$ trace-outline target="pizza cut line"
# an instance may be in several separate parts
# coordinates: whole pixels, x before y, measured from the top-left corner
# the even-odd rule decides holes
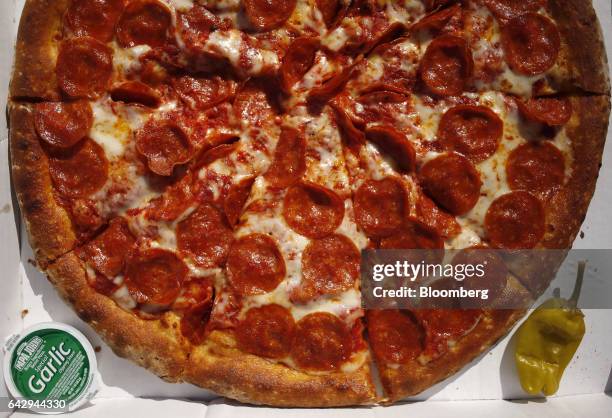
[[[593,5],[580,0],[288,0],[27,0],[21,21],[9,101],[12,178],[38,265],[80,317],[92,326],[119,356],[127,357],[170,382],[189,382],[245,402],[283,406],[332,406],[392,402],[417,393],[454,373],[492,345],[524,314],[522,310],[363,310],[360,300],[360,258],[363,249],[570,248],[585,215],[599,170],[610,109],[607,63]],[[542,291],[522,267],[490,279],[496,300],[529,300]],[[377,391],[373,375],[379,375],[383,391]]]

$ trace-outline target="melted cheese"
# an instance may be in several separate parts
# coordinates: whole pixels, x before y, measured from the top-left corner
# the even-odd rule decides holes
[[[126,121],[119,118],[113,111],[109,99],[104,99],[92,103],[92,108],[94,119],[89,135],[92,139],[102,146],[108,159],[113,159],[124,154],[128,142],[131,138],[132,132],[129,125]]]
[[[282,212],[282,202],[285,191],[275,192],[270,188],[265,177],[261,176],[255,180],[247,205],[257,201],[265,201],[276,204],[268,205],[266,210],[248,211],[242,216],[236,236],[240,237],[255,233],[266,234],[275,240],[284,259],[286,270],[286,277],[272,292],[245,298],[242,314],[254,307],[274,303],[287,307],[297,321],[312,312],[329,312],[345,320],[350,325],[362,315],[360,295],[356,282],[355,287],[338,295],[323,295],[305,304],[298,304],[291,302],[290,295],[295,288],[300,285],[302,278],[302,253],[311,240],[293,231],[285,221]],[[329,116],[326,112],[316,116],[305,116],[304,112],[297,110],[295,115],[285,117],[285,124],[304,130],[307,139],[305,180],[314,182],[331,189],[340,195],[350,196],[348,174],[343,164],[341,140],[337,130],[330,124]],[[345,199],[345,215],[341,224],[335,232],[348,236],[360,250],[367,245],[367,240],[354,223],[351,199]]]
[[[147,45],[140,45],[129,48],[121,48],[115,41],[110,45],[113,49],[113,64],[114,70],[117,75],[122,76],[134,72],[134,73],[138,72],[141,67],[140,58],[151,51],[151,47]]]
[[[273,51],[257,48],[250,47],[244,38],[248,36],[236,29],[218,30],[211,33],[206,43],[205,49],[216,55],[226,58],[235,69],[248,75],[258,75],[262,72],[277,68],[280,64],[280,60],[277,54]]]
[[[137,304],[135,300],[131,296],[127,288],[127,286],[123,285],[118,288],[111,296],[114,301],[122,308],[129,311],[130,310],[136,308]]]
[[[194,5],[194,0],[161,0],[172,9],[174,9],[183,12],[190,10]]]

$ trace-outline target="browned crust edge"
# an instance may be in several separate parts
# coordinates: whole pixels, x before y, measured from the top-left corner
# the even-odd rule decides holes
[[[396,368],[392,368],[384,365],[378,365],[383,385],[389,396],[386,402],[395,402],[409,396],[415,395],[454,374],[482,353],[486,351],[501,338],[509,332],[514,325],[524,314],[525,310],[498,310],[492,312],[490,316],[486,316],[467,336],[459,340],[455,346],[447,353],[438,359],[423,365],[415,360]]]
[[[607,57],[600,25],[591,1],[585,0],[549,0],[548,4],[552,15],[569,49],[569,63],[571,67],[571,71],[569,83],[573,87],[589,93],[610,95],[610,83]]]
[[[518,253],[514,255],[508,254],[507,261],[512,272],[518,276],[535,297],[539,297],[548,287],[565,258],[575,239],[585,218],[592,197],[594,193],[599,172],[601,166],[610,113],[610,97],[602,95],[571,97],[574,113],[572,118],[565,128],[571,147],[573,158],[570,177],[566,185],[545,204],[546,220],[546,231],[542,241],[535,250]],[[551,249],[558,249],[558,251],[547,251]]]
[[[69,0],[27,0],[21,17],[15,48],[15,60],[12,79],[10,85],[10,95],[11,99],[30,100],[57,100],[61,97],[56,82],[55,66],[57,54],[57,44],[61,34],[63,16],[69,5]]]
[[[97,292],[89,286],[81,260],[72,252],[61,257],[46,270],[49,279],[58,291],[60,295],[74,310],[81,319],[86,322],[99,334],[118,356],[127,358],[148,369],[166,381],[179,382],[188,356],[188,348],[178,329],[178,322],[175,316],[166,315],[157,320],[145,320],[121,308],[111,299]]]
[[[575,114],[568,124],[565,129],[571,144],[573,156],[571,176],[564,188],[555,194],[547,206],[547,231],[541,244],[546,248],[570,248],[586,215],[589,204],[594,193],[597,180],[602,161],[603,151],[607,133],[610,110],[610,96],[585,96],[571,98]]]
[[[66,210],[56,201],[52,183],[49,173],[48,159],[42,148],[34,127],[33,116],[33,105],[11,103],[8,108],[10,129],[10,149],[12,180],[28,232],[31,245],[38,263],[42,269],[51,261],[71,250],[76,244],[77,239],[72,226],[72,222]]]
[[[215,331],[203,346],[194,347],[180,334],[179,317],[174,314],[167,314],[156,320],[145,320],[121,308],[111,299],[98,293],[88,284],[83,263],[72,251],[51,264],[46,271],[50,280],[64,300],[74,309],[78,316],[97,332],[118,356],[129,359],[169,382],[189,382],[243,402],[279,406],[336,406],[374,403],[376,399],[368,362],[354,372],[313,375],[293,370],[285,366],[240,351],[227,344],[235,344],[230,334]]]
[[[278,406],[311,407],[344,406],[374,403],[377,399],[371,377],[370,364],[366,361],[363,366],[350,373],[310,374],[294,370],[284,365],[244,353],[233,347],[235,343],[232,336],[225,332],[215,331],[204,346],[198,347],[192,352],[189,363],[185,370],[185,381],[211,389],[222,395],[247,403]]]

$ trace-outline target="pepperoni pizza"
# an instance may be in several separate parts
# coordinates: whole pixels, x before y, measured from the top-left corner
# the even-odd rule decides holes
[[[27,0],[20,24],[9,104],[13,182],[38,265],[78,315],[98,332],[115,351],[171,382],[190,382],[245,402],[289,406],[331,406],[394,401],[421,391],[460,369],[505,334],[524,312],[517,310],[470,309],[366,310],[361,307],[360,266],[362,249],[569,248],[585,215],[599,169],[610,107],[607,65],[597,20],[589,1],[577,0],[209,0]],[[489,279],[496,299],[528,299],[540,290],[513,268]],[[380,377],[383,389],[377,391],[374,376]]]

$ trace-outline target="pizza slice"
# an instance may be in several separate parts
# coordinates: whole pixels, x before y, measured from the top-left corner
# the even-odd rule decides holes
[[[170,381],[184,380],[185,375],[183,371],[193,347],[202,343],[207,336],[207,325],[218,293],[223,286],[223,270],[230,246],[234,240],[232,228],[241,211],[250,189],[242,180],[254,177],[266,168],[277,138],[273,112],[258,84],[246,84],[238,93],[229,112],[243,118],[244,129],[236,127],[239,136],[234,140],[200,152],[181,176],[163,192],[114,218],[93,237],[50,263],[46,269],[50,279],[82,318],[92,324],[118,354],[132,359]],[[212,135],[223,137],[214,125]]]
[[[525,313],[520,310],[496,310],[490,311],[468,310],[444,310],[436,309],[411,311],[403,310],[369,310],[367,318],[368,336],[387,397],[386,401],[393,402],[421,392],[459,370],[506,334],[507,330]]]
[[[9,108],[14,179],[17,183],[30,185],[19,188],[17,194],[26,216],[37,258],[42,266],[98,233],[113,217],[122,215],[162,193],[167,186],[184,175],[187,163],[204,151],[235,136],[238,128],[234,123],[231,103],[238,87],[231,75],[225,77],[187,73],[166,68],[142,45],[124,49],[113,39],[115,19],[124,2],[103,2],[99,8],[105,13],[97,23],[89,18],[95,4],[86,1],[71,3],[62,24],[44,35],[50,37],[41,52],[49,55],[45,68],[53,70],[53,77],[44,78],[45,72],[27,86],[31,91],[27,92],[15,83],[28,79],[28,74],[19,74],[11,89],[13,100]],[[40,10],[28,3],[24,18],[41,19]],[[34,100],[38,103],[25,103],[22,99]],[[34,71],[38,67],[32,66],[23,71]],[[35,29],[28,34],[37,35]]]
[[[187,378],[208,386],[225,390],[227,375],[244,374],[252,375],[252,379],[232,379],[234,397],[243,397],[240,391],[248,392],[251,399],[259,401],[267,398],[257,387],[271,375],[254,376],[251,371],[254,367],[264,368],[276,378],[279,404],[308,404],[307,400],[297,401],[297,387],[310,388],[322,402],[361,403],[375,396],[370,376],[369,352],[362,335],[363,330],[359,286],[360,249],[365,241],[357,232],[351,217],[346,175],[338,135],[329,125],[331,116],[327,113],[315,117],[301,114],[285,116],[272,163],[264,174],[254,179],[250,195],[235,231],[235,241],[228,256],[226,271],[226,282],[212,311],[210,340],[193,352]]]

